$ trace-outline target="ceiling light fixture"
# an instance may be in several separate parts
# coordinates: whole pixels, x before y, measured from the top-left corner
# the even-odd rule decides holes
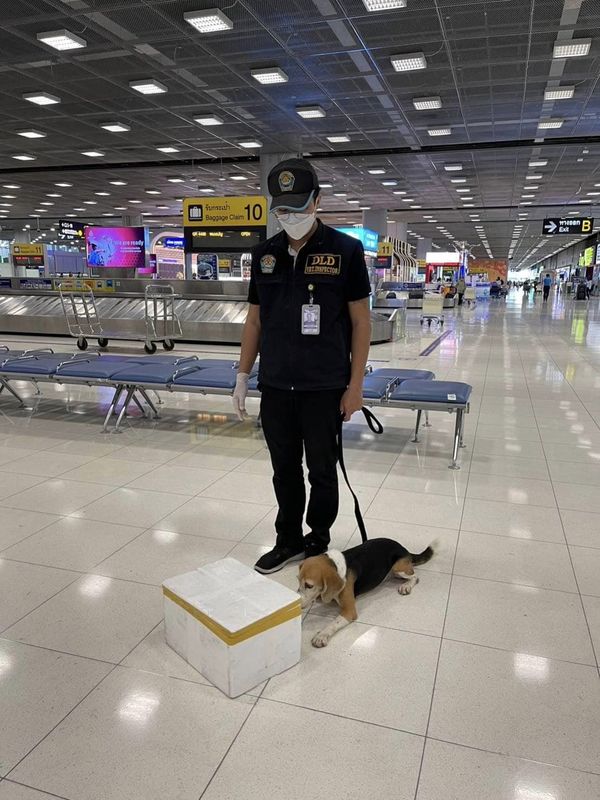
[[[258,140],[245,140],[243,141],[239,141],[238,144],[241,147],[247,149],[257,149],[263,146],[262,142]]]
[[[458,193],[467,193],[472,190],[468,189],[470,188],[460,188],[455,190]]]
[[[28,139],[32,139],[45,138],[46,134],[40,131],[30,129],[28,130],[18,131],[18,135]]]
[[[320,182],[320,188],[332,188],[332,184],[328,182]]]
[[[388,187],[395,186],[399,183],[397,182],[399,181],[391,179],[387,179],[382,181],[382,185]]]
[[[329,142],[334,143],[343,143],[350,142],[350,137],[347,135],[332,135],[326,137]]]
[[[451,135],[452,131],[451,127],[443,127],[441,128],[428,129],[427,133],[431,137]]]
[[[27,154],[19,154],[11,156],[13,159],[23,161],[31,161],[36,160],[36,156],[31,155]]]
[[[163,146],[158,146],[156,149],[160,152],[168,154],[170,154],[179,152],[179,149],[171,145],[165,145]]]
[[[165,93],[168,91],[165,85],[154,79],[147,79],[138,80],[129,82],[130,88],[144,95],[151,95]]]
[[[270,67],[251,71],[251,76],[260,83],[264,85],[268,85],[282,83],[287,83],[289,79],[287,74],[280,67]]]
[[[153,195],[159,195],[161,194],[160,190],[154,189],[147,189],[144,191],[148,194]]]
[[[108,192],[101,191],[93,193],[98,196],[110,196],[110,193]]]
[[[123,123],[117,122],[109,122],[101,124],[101,128],[110,132],[117,133],[124,132],[128,132],[132,129],[129,126]]]
[[[467,182],[467,179],[465,178],[453,178],[452,180],[451,178],[451,183],[456,184],[463,184]]]
[[[167,180],[172,183],[182,183],[186,180],[182,177],[172,176],[174,177],[168,177]]]
[[[535,174],[537,175],[529,175],[525,177],[525,180],[528,181],[535,180],[539,180],[543,179],[543,175],[539,174]]]
[[[224,124],[223,119],[218,116],[214,115],[208,115],[210,116],[205,116],[194,118],[195,122],[204,127],[214,126],[218,126]]]
[[[455,172],[462,171],[463,169],[463,165],[461,164],[447,164],[445,165],[444,166],[444,170],[450,172]]]
[[[560,41],[555,42],[553,56],[556,59],[562,59],[576,57],[583,57],[588,55],[591,47],[592,41],[591,39],[574,39],[570,40]]]
[[[419,97],[413,99],[413,105],[415,109],[421,111],[427,110],[442,109],[442,99],[438,96],[432,96],[430,97]]]
[[[424,52],[415,52],[415,53],[395,55],[391,57],[391,63],[393,67],[397,72],[401,72],[421,70],[427,68],[427,61]]]
[[[553,101],[573,98],[575,91],[575,85],[570,86],[566,86],[548,89],[545,90],[544,99],[547,101]]]
[[[83,151],[81,154],[88,157],[93,158],[97,158],[102,157],[106,154],[102,153],[104,152],[92,150],[90,151]]]
[[[366,10],[370,12],[374,12],[392,10],[406,8],[407,4],[407,0],[363,0]]]
[[[408,193],[404,190],[396,190],[392,193],[395,195],[405,195]]]
[[[382,167],[378,167],[374,168],[368,169],[368,173],[372,175],[379,175],[384,174],[386,173],[386,169]]]
[[[114,181],[110,181],[108,182],[112,185],[119,186],[123,186],[127,185],[127,182],[120,180],[116,180]]]
[[[36,37],[39,41],[56,50],[61,51],[65,51],[85,48],[87,44],[86,40],[64,29],[54,31],[38,33]]]
[[[541,130],[558,129],[562,127],[565,120],[561,118],[550,118],[539,122],[538,127]]]
[[[539,167],[543,167],[547,166],[548,162],[547,160],[534,160],[529,162],[529,167],[532,168]]]
[[[241,174],[232,174],[228,176],[231,180],[238,181],[244,181],[249,180],[249,176]]]
[[[183,14],[183,19],[200,33],[206,34],[224,31],[233,29],[233,22],[218,8],[199,11],[191,11]]]
[[[326,116],[326,112],[321,106],[317,105],[311,106],[296,106],[296,113],[301,117],[305,119],[310,119],[323,118]]]
[[[61,102],[60,98],[47,92],[32,92],[23,94],[22,97],[25,100],[41,106],[56,104]]]

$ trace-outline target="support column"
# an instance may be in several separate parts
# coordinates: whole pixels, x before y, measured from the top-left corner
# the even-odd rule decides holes
[[[417,250],[416,259],[426,259],[426,254],[432,251],[432,238],[425,238],[417,240]]]
[[[373,209],[369,210],[363,211],[362,218],[362,223],[363,227],[377,231],[382,238],[388,235],[387,213],[388,215],[387,209]]]
[[[391,238],[396,239],[403,242],[407,242],[407,223],[397,221],[399,222],[394,222],[387,225],[388,234]]]
[[[271,170],[280,162],[289,159],[298,157],[297,153],[261,153],[260,160],[260,178],[261,194],[268,198],[269,203],[271,198],[268,189],[268,177]],[[273,215],[269,213],[267,224],[267,237],[269,238],[281,231],[281,227]]]

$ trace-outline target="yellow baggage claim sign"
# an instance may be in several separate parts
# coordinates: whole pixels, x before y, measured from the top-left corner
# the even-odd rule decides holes
[[[230,196],[232,197],[188,198],[184,200],[184,233],[186,253],[207,253],[212,254],[249,252],[253,247],[266,239],[268,207],[266,198],[262,196]]]

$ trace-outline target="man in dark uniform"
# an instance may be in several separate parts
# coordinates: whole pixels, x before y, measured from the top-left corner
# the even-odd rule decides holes
[[[330,530],[337,516],[339,503],[337,472],[337,432],[340,419],[349,420],[362,406],[362,385],[370,344],[370,285],[361,242],[324,225],[316,216],[320,191],[318,177],[308,160],[291,159],[278,164],[269,174],[268,187],[272,198],[271,207],[284,231],[253,249],[248,314],[243,335],[239,370],[234,397],[234,407],[240,419],[244,418],[249,375],[260,351],[259,386],[261,393],[261,420],[274,471],[273,482],[279,508],[276,524],[277,537],[274,549],[260,558],[254,568],[265,575],[279,570],[287,563],[326,552],[330,541]],[[311,489],[306,521],[311,533],[304,537],[303,528],[306,494],[303,471],[303,453],[305,455]]]

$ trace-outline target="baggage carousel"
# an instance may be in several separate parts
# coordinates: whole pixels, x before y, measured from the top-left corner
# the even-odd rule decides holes
[[[176,293],[175,310],[180,321],[183,333],[182,340],[190,342],[224,344],[239,344],[247,311],[247,283],[240,281],[168,281]],[[58,291],[48,282],[47,288],[23,288],[20,278],[11,279],[11,286],[0,287],[0,333],[12,334],[70,336]],[[145,333],[145,307],[144,290],[149,281],[133,280],[115,281],[111,289],[94,289],[98,315],[103,327],[122,338],[140,339]],[[372,312],[372,344],[391,341],[395,335],[394,321],[380,313]]]

